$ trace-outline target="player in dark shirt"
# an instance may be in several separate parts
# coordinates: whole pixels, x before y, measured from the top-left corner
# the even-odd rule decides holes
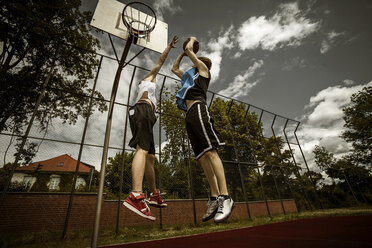
[[[211,77],[210,75],[211,61],[205,57],[197,57],[194,51],[194,44],[198,42],[195,37],[190,37],[183,53],[175,60],[172,70],[181,80],[182,88],[177,94],[177,106],[186,111],[186,127],[189,138],[197,160],[201,163],[211,189],[211,196],[208,202],[207,212],[203,217],[203,222],[213,218],[216,223],[225,221],[230,217],[235,204],[228,194],[223,164],[216,150],[219,146],[226,144],[221,139],[217,130],[214,128],[213,121],[209,113],[206,101],[206,95]],[[184,56],[188,56],[194,64],[192,68],[185,72],[181,71],[179,67],[181,61]]]

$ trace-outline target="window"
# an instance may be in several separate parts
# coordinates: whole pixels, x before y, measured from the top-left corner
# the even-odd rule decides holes
[[[50,182],[49,188],[52,189],[59,189],[60,177],[58,176],[52,176]]]
[[[33,180],[34,177],[32,176],[24,176],[23,180],[23,184],[28,188],[32,186]]]
[[[75,188],[84,187],[86,184],[84,179],[79,177],[78,176],[76,183]]]
[[[58,167],[62,167],[64,164],[64,162],[59,162],[57,165]]]

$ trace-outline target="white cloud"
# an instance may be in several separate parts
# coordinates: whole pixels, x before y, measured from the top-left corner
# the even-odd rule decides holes
[[[207,48],[205,54],[206,57],[210,58],[212,62],[211,74],[212,80],[211,78],[211,83],[215,82],[218,79],[221,67],[222,57],[224,49],[229,49],[233,48],[234,45],[233,40],[233,26],[231,26],[226,30],[222,30],[217,38],[213,38],[204,43],[208,44],[207,45]]]
[[[349,79],[345,79],[344,81],[343,79],[343,83],[348,86],[355,84],[355,82],[354,81]]]
[[[213,37],[206,41],[202,41],[203,44],[207,44],[206,49],[202,52],[212,60],[212,67],[211,71],[212,77],[212,83],[218,80],[225,50],[231,50],[235,47],[239,47],[240,51],[235,51],[231,57],[234,59],[242,57],[242,51],[249,49],[254,49],[260,47],[266,50],[273,50],[276,48],[286,46],[298,46],[303,39],[318,29],[320,25],[318,22],[312,22],[304,17],[303,13],[299,9],[298,5],[295,1],[294,3],[284,4],[279,5],[279,9],[272,17],[260,16],[259,17],[253,16],[241,24],[239,28],[235,28],[232,24],[230,27],[219,32],[217,38]],[[291,65],[287,64],[284,70],[290,70],[295,62],[300,69],[306,65],[299,57],[297,61],[290,61]]]
[[[294,3],[282,4],[279,7],[279,11],[273,16],[268,18],[265,16],[256,17],[256,16],[251,17],[240,26],[238,30],[238,39],[240,50],[254,49],[260,47],[265,50],[273,50],[278,47],[289,46],[298,46],[303,39],[312,33],[318,30],[320,26],[319,22],[311,22],[311,20],[306,18],[300,10],[297,3],[293,2]]]
[[[327,33],[326,37],[321,43],[320,53],[321,52],[323,54],[329,51],[335,43],[337,37],[344,35],[346,33],[342,32],[338,33],[333,30],[331,32]]]
[[[261,60],[254,62],[254,64],[248,68],[248,70],[242,75],[238,75],[235,77],[233,82],[231,82],[227,88],[219,92],[219,94],[230,97],[234,98],[238,98],[242,96],[247,96],[247,95],[252,89],[255,86],[259,83],[259,80],[254,80],[252,83],[252,78],[258,69],[260,69],[263,65],[264,64],[262,60]]]
[[[320,127],[327,127],[335,121],[341,120],[343,115],[342,109],[350,102],[350,97],[355,93],[363,88],[363,85],[358,85],[349,87],[342,85],[337,85],[335,86],[329,87],[317,93],[317,95],[310,98],[310,103],[306,106],[307,108],[314,107],[311,113],[307,117],[307,123],[313,126]],[[368,83],[372,85],[372,82]]]
[[[182,11],[181,7],[175,5],[173,0],[158,0],[154,2],[154,5],[153,5],[158,19],[164,21],[164,14],[169,11],[170,15],[174,15],[176,13],[180,11]]]
[[[240,58],[242,55],[242,53],[240,52],[236,52],[233,56],[234,59]]]
[[[310,98],[309,103],[305,108],[310,112],[303,117],[302,125],[297,133],[301,143],[306,158],[313,167],[313,151],[315,145],[324,146],[329,151],[335,154],[336,158],[349,153],[350,145],[340,138],[340,136],[345,129],[342,109],[349,104],[351,95],[359,91],[364,87],[368,86],[372,86],[372,81],[365,85],[345,85],[345,84],[329,87],[320,91],[314,96]]]

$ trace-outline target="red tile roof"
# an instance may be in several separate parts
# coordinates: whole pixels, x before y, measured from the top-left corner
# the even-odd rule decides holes
[[[30,165],[18,167],[15,169],[18,171],[35,171],[37,168],[39,165],[38,172],[39,171],[61,172],[75,172],[76,168],[77,160],[66,154],[46,160],[32,163]],[[89,173],[90,169],[95,167],[82,162],[80,162],[79,167],[79,172],[82,173]],[[63,166],[58,166],[58,164],[62,162],[63,162]],[[40,167],[39,164],[41,165]]]

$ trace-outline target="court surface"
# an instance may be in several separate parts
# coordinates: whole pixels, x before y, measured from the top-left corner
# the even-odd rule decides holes
[[[236,248],[244,248],[248,247],[257,248],[287,248],[291,247],[302,248],[334,248],[342,248],[346,247],[351,248],[357,248],[372,247],[372,215],[354,216],[332,217],[305,219],[245,228],[204,234],[141,242],[103,246],[106,248],[110,247],[115,248],[123,247],[124,248],[166,248],[170,247],[175,248],[196,248],[200,247],[207,248]]]

